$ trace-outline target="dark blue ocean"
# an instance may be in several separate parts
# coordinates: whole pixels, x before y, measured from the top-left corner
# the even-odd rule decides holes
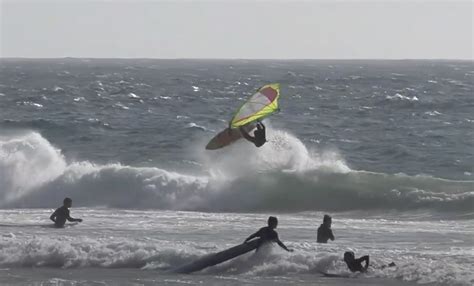
[[[265,222],[267,214],[280,215],[282,236],[296,250],[282,265],[281,254],[271,254],[263,265],[260,258],[250,258],[252,267],[241,261],[224,268],[215,268],[200,278],[165,277],[155,283],[173,278],[177,284],[198,283],[221,285],[221,278],[236,275],[236,285],[251,283],[274,285],[298,278],[301,283],[310,285],[317,271],[344,271],[337,255],[349,247],[357,252],[369,251],[379,258],[379,264],[396,260],[402,266],[394,272],[378,272],[362,281],[362,285],[405,281],[465,286],[474,281],[470,269],[474,260],[472,233],[474,213],[474,67],[473,61],[383,60],[172,60],[135,59],[0,59],[0,229],[4,234],[0,241],[0,268],[7,268],[8,277],[21,277],[29,267],[39,267],[31,281],[52,283],[69,279],[75,285],[88,275],[99,281],[113,284],[118,271],[108,276],[96,268],[126,268],[139,277],[142,270],[176,266],[206,253],[238,243]],[[259,149],[244,140],[217,151],[208,151],[203,148],[213,136],[225,128],[238,107],[263,84],[281,83],[280,112],[265,119],[268,143]],[[41,228],[31,230],[28,226],[47,223],[50,211],[59,205],[66,195],[74,199],[73,214],[84,218],[84,223],[65,231],[67,238],[58,238]],[[314,244],[314,232],[325,211],[333,214],[336,243],[322,249]],[[57,280],[44,280],[43,267],[75,269],[74,275],[68,276],[60,270],[54,271]],[[330,285],[353,285],[343,280],[333,284],[319,277],[319,283]],[[5,278],[2,283],[27,282]],[[148,283],[152,272],[144,272]],[[449,263],[437,262],[443,256]],[[239,225],[236,231],[229,222]]]
[[[0,72],[0,123],[2,143],[0,165],[3,206],[22,204],[28,206],[44,205],[42,200],[30,199],[38,193],[47,198],[53,191],[77,197],[76,192],[92,192],[98,197],[79,204],[86,206],[95,204],[122,207],[173,208],[177,206],[163,201],[161,186],[174,196],[181,196],[179,209],[255,210],[266,209],[299,211],[317,209],[343,210],[352,209],[445,209],[455,211],[473,211],[474,161],[474,63],[467,61],[336,61],[309,60],[289,61],[203,60],[142,60],[90,59],[25,60],[3,59]],[[236,109],[259,87],[270,82],[281,83],[281,112],[267,119],[269,143],[259,150],[243,141],[218,151],[205,151],[204,146],[218,132],[225,128]],[[208,194],[210,189],[218,189],[219,196],[240,196],[241,192],[258,194],[266,199],[256,197],[247,202],[227,204],[226,198],[213,198],[223,202],[211,205],[182,202],[190,195]],[[57,188],[67,172],[100,174],[96,181],[79,179]],[[159,175],[144,175],[137,167],[153,168]],[[19,162],[7,155],[11,144],[16,149]],[[107,198],[112,188],[121,190],[111,203]],[[226,185],[218,186],[212,180],[226,180]],[[184,179],[181,183],[168,184],[176,178]],[[57,160],[64,165],[58,171]],[[96,169],[87,171],[86,164]]]

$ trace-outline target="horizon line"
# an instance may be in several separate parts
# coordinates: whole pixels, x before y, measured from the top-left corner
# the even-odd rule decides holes
[[[265,61],[272,60],[276,61],[280,60],[285,61],[289,61],[293,60],[297,61],[308,60],[333,60],[340,61],[344,60],[351,61],[367,60],[376,61],[411,61],[415,60],[426,61],[474,61],[474,58],[237,58],[239,57],[231,58],[217,58],[195,57],[197,58],[189,57],[166,58],[144,57],[68,57],[70,56],[64,57],[4,57],[0,56],[0,60],[55,60],[64,59],[93,60],[232,60]]]

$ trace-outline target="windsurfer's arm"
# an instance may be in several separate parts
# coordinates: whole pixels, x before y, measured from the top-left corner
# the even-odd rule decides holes
[[[247,140],[253,143],[255,143],[255,138],[248,134],[243,127],[240,127],[239,129],[243,137]]]

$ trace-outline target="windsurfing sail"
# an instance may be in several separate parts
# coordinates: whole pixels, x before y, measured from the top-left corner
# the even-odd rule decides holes
[[[269,84],[262,87],[243,104],[239,109],[230,122],[230,128],[238,128],[246,125],[255,121],[260,120],[270,115],[279,110],[278,101],[280,94],[280,86],[277,82],[272,84]]]

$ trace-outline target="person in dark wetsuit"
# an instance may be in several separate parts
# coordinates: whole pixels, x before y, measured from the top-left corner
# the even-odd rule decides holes
[[[54,213],[50,216],[50,218],[54,223],[55,227],[60,228],[64,227],[66,220],[70,221],[71,222],[82,222],[82,219],[77,219],[70,217],[70,213],[69,209],[72,205],[72,200],[69,198],[65,198],[63,202],[63,206],[56,209]]]
[[[369,266],[369,256],[367,255],[361,257],[357,259],[356,260],[355,255],[353,251],[348,251],[344,253],[344,260],[346,263],[351,272],[358,272],[356,271],[362,272],[366,272]],[[365,260],[365,266],[362,266],[362,262],[364,262]]]
[[[317,242],[320,243],[326,243],[330,238],[333,242],[335,238],[331,229],[332,219],[329,215],[325,214],[323,220],[323,224],[321,224],[317,231]]]
[[[259,121],[256,126],[257,129],[254,132],[254,137],[253,137],[247,133],[243,127],[240,127],[239,129],[243,137],[247,140],[253,143],[256,147],[260,147],[264,145],[267,141],[266,140],[266,130],[264,124]]]
[[[248,237],[244,242],[245,243],[246,243],[254,238],[258,237],[260,241],[258,246],[257,248],[257,252],[259,247],[268,242],[275,242],[281,247],[287,251],[289,252],[293,252],[293,249],[288,249],[279,239],[278,234],[275,230],[278,224],[278,221],[276,217],[270,216],[268,219],[268,226],[266,227],[261,228],[260,230],[253,234]]]

